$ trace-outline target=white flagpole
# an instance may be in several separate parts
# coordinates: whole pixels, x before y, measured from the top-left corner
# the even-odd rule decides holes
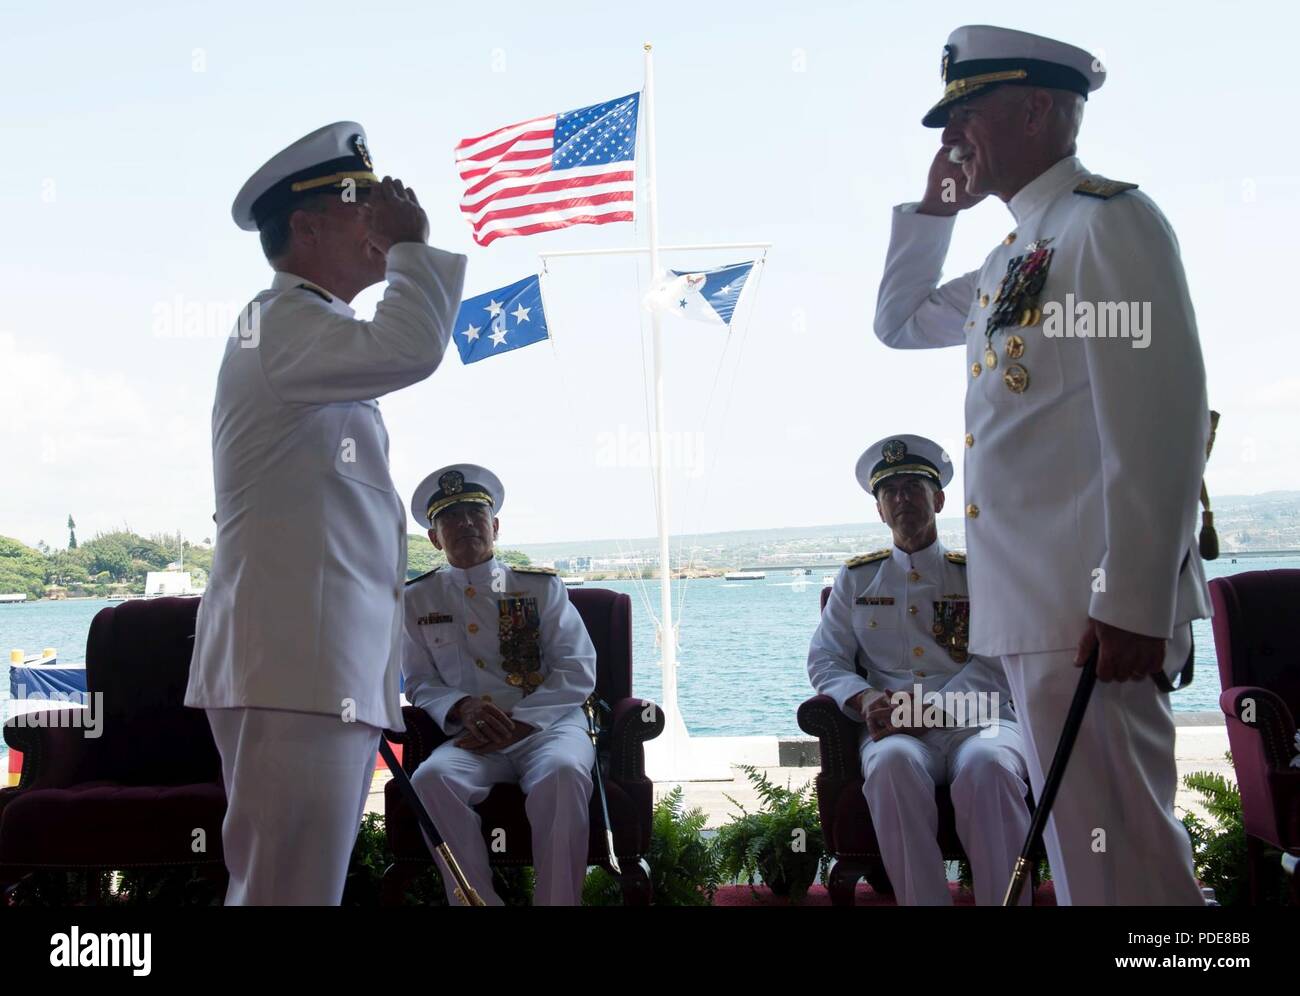
[[[664,399],[663,352],[660,313],[654,308],[651,315],[653,350],[655,437],[653,451],[657,498],[657,516],[661,586],[660,647],[661,651],[662,701],[666,724],[661,746],[654,740],[647,745],[652,777],[659,781],[730,778],[730,768],[724,765],[706,765],[689,750],[690,739],[679,709],[677,693],[677,642],[672,613],[669,501],[669,477],[666,456],[667,431]],[[646,128],[647,225],[651,280],[657,281],[660,275],[657,204],[653,61],[651,43],[644,43],[644,91],[643,110]]]
[[[654,375],[654,444],[652,448],[656,486],[661,592],[661,610],[659,634],[662,669],[662,692],[660,704],[666,719],[665,733],[646,744],[647,767],[654,781],[732,780],[731,769],[723,757],[701,755],[699,740],[693,749],[679,709],[677,694],[677,642],[672,610],[669,522],[669,481],[666,454],[663,353],[660,313],[652,308],[653,371]],[[771,248],[771,242],[744,242],[659,246],[658,232],[652,44],[644,43],[644,89],[640,116],[645,122],[646,152],[646,205],[648,246],[539,252],[544,264],[548,258],[649,253],[652,281],[659,279],[659,250],[685,251]]]
[[[656,481],[657,521],[661,583],[661,608],[659,638],[662,666],[662,707],[666,717],[665,742],[667,766],[671,775],[679,772],[684,728],[677,702],[676,665],[676,636],[672,620],[668,472],[666,464],[666,417],[664,399],[661,321],[657,310],[651,314],[652,327],[655,429],[653,452]],[[653,61],[651,43],[644,43],[644,109],[646,128],[647,191],[646,208],[651,281],[659,280],[660,271],[658,234]]]

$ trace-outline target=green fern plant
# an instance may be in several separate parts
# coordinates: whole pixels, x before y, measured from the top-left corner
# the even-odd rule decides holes
[[[745,881],[752,888],[759,879],[777,895],[799,903],[818,875],[824,882],[829,863],[825,850],[814,785],[811,781],[798,791],[774,784],[754,766],[740,765],[761,801],[761,809],[752,813],[731,796],[726,796],[741,815],[719,829],[712,843],[720,877],[728,881]]]
[[[1203,884],[1214,889],[1216,899],[1222,906],[1249,904],[1249,862],[1239,787],[1221,774],[1199,771],[1182,776],[1182,785],[1198,794],[1209,817],[1208,821],[1189,811],[1184,813],[1182,821],[1190,836],[1196,873]],[[1278,851],[1268,850],[1259,868],[1260,904],[1277,905],[1286,902],[1286,885]],[[1224,756],[1231,763],[1231,753]]]
[[[676,786],[655,804],[652,816],[652,838],[647,860],[650,866],[653,891],[652,906],[711,906],[718,883],[716,862],[703,833],[707,815],[699,807],[685,810],[682,787]],[[622,903],[621,889],[616,878],[602,868],[592,868],[584,882],[583,903],[589,906],[616,906]]]

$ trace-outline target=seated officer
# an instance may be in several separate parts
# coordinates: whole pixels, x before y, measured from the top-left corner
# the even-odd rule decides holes
[[[880,517],[893,531],[893,548],[855,557],[840,570],[811,644],[807,672],[816,691],[834,698],[848,715],[864,724],[860,744],[865,793],[886,869],[901,905],[950,905],[951,897],[937,840],[936,784],[950,786],[958,835],[971,862],[976,900],[983,906],[1001,903],[1031,820],[1025,802],[1027,772],[1005,677],[999,665],[966,652],[969,615],[964,554],[946,551],[938,540],[935,516],[944,507],[944,487],[953,475],[948,455],[935,443],[917,435],[889,436],[870,447],[857,462],[856,475],[863,488],[874,495]]]
[[[412,783],[472,886],[489,905],[502,904],[492,887],[487,849],[474,806],[484,800],[495,782],[517,782],[526,796],[526,811],[532,830],[536,905],[579,905],[586,867],[594,753],[582,707],[595,685],[595,650],[561,580],[550,569],[511,567],[493,556],[504,489],[494,474],[473,464],[456,464],[432,473],[413,494],[411,509],[416,518],[430,525],[429,537],[450,563],[409,583],[405,589],[404,690],[409,702],[426,711],[449,737],[414,773]],[[455,904],[452,877],[442,868],[449,899]]]

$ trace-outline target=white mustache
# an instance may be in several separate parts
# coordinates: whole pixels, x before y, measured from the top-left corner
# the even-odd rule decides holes
[[[959,145],[955,145],[950,148],[948,155],[949,161],[954,164],[961,164],[970,154],[970,150],[963,146]]]

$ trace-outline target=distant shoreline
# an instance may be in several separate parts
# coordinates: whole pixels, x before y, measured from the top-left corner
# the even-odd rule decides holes
[[[774,563],[741,563],[734,566],[699,568],[673,572],[672,581],[716,580],[731,572],[762,572],[777,575],[797,570],[812,572],[819,571],[838,571],[845,561],[838,559],[818,561],[786,561]],[[649,567],[644,571],[612,572],[607,570],[583,572],[579,571],[559,571],[563,576],[581,576],[587,583],[651,581],[656,581],[660,578],[656,568]],[[117,602],[145,597],[142,593],[131,593],[124,596],[82,595],[53,599],[48,597],[30,598],[23,601],[0,603],[0,610],[7,607],[56,602]],[[1275,550],[1223,551],[1216,560],[1233,562],[1242,559],[1300,558],[1300,548]],[[806,575],[807,584],[819,580]]]

